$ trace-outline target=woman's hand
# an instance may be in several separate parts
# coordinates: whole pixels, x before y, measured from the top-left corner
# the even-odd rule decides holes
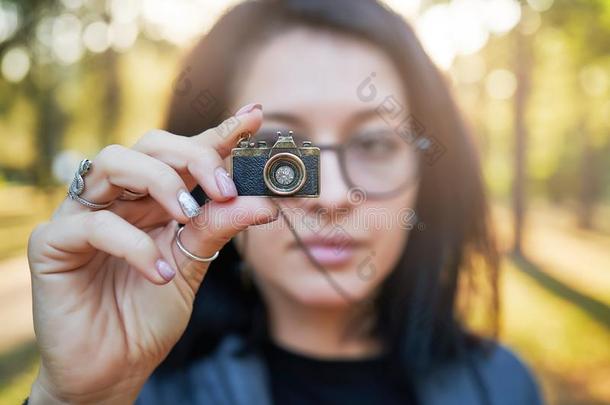
[[[48,222],[38,225],[29,237],[28,256],[32,279],[34,325],[41,357],[41,367],[30,396],[30,403],[128,403],[134,401],[145,381],[181,336],[190,317],[195,296],[209,264],[190,260],[177,247],[174,238],[178,223],[186,223],[180,239],[189,251],[200,256],[210,257],[237,233],[252,224],[269,222],[277,218],[277,213],[264,197],[235,197],[235,186],[222,167],[224,160],[243,132],[257,132],[263,116],[260,107],[249,105],[218,127],[189,138],[154,130],[144,136],[131,148],[114,145],[106,147],[93,160],[93,166],[84,178],[86,185],[82,198],[98,203],[115,200],[124,188],[149,193],[148,197],[134,201],[117,200],[107,209],[94,211],[66,197]],[[188,218],[200,209],[196,201],[190,210],[180,206],[179,190],[191,190],[198,183],[212,200],[203,206],[198,217]]]

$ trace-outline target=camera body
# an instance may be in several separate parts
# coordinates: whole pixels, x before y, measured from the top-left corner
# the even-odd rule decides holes
[[[251,142],[244,140],[240,141],[238,147],[231,149],[231,174],[239,195],[254,196],[316,198],[320,195],[319,175],[320,171],[320,149],[312,145],[310,141],[304,141],[301,146],[297,146],[290,131],[289,135],[283,135],[278,131],[278,138],[273,146],[269,147],[265,141]]]

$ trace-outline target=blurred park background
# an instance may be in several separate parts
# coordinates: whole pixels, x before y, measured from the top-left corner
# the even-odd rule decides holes
[[[549,404],[610,404],[610,0],[455,0],[449,1],[389,0],[385,2],[413,23],[427,51],[445,73],[478,137],[503,253],[501,340],[522,356],[535,373]],[[148,129],[160,126],[182,54],[235,1],[217,0],[17,0],[0,2],[0,404],[21,403],[37,370],[38,357],[33,340],[29,275],[25,252],[28,235],[37,222],[47,219],[62,198],[79,160],[112,143],[130,145]]]

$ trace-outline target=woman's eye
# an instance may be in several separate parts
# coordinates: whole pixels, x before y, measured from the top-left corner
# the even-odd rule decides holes
[[[386,136],[378,135],[356,138],[352,144],[354,148],[367,155],[373,157],[391,154],[396,150],[397,146],[395,141]]]

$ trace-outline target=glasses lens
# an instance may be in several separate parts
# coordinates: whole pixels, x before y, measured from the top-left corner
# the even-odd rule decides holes
[[[354,185],[361,188],[371,194],[383,194],[395,192],[414,182],[417,176],[418,158],[413,147],[392,131],[388,130],[368,131],[359,133],[352,136],[345,150],[345,168],[350,181]]]

